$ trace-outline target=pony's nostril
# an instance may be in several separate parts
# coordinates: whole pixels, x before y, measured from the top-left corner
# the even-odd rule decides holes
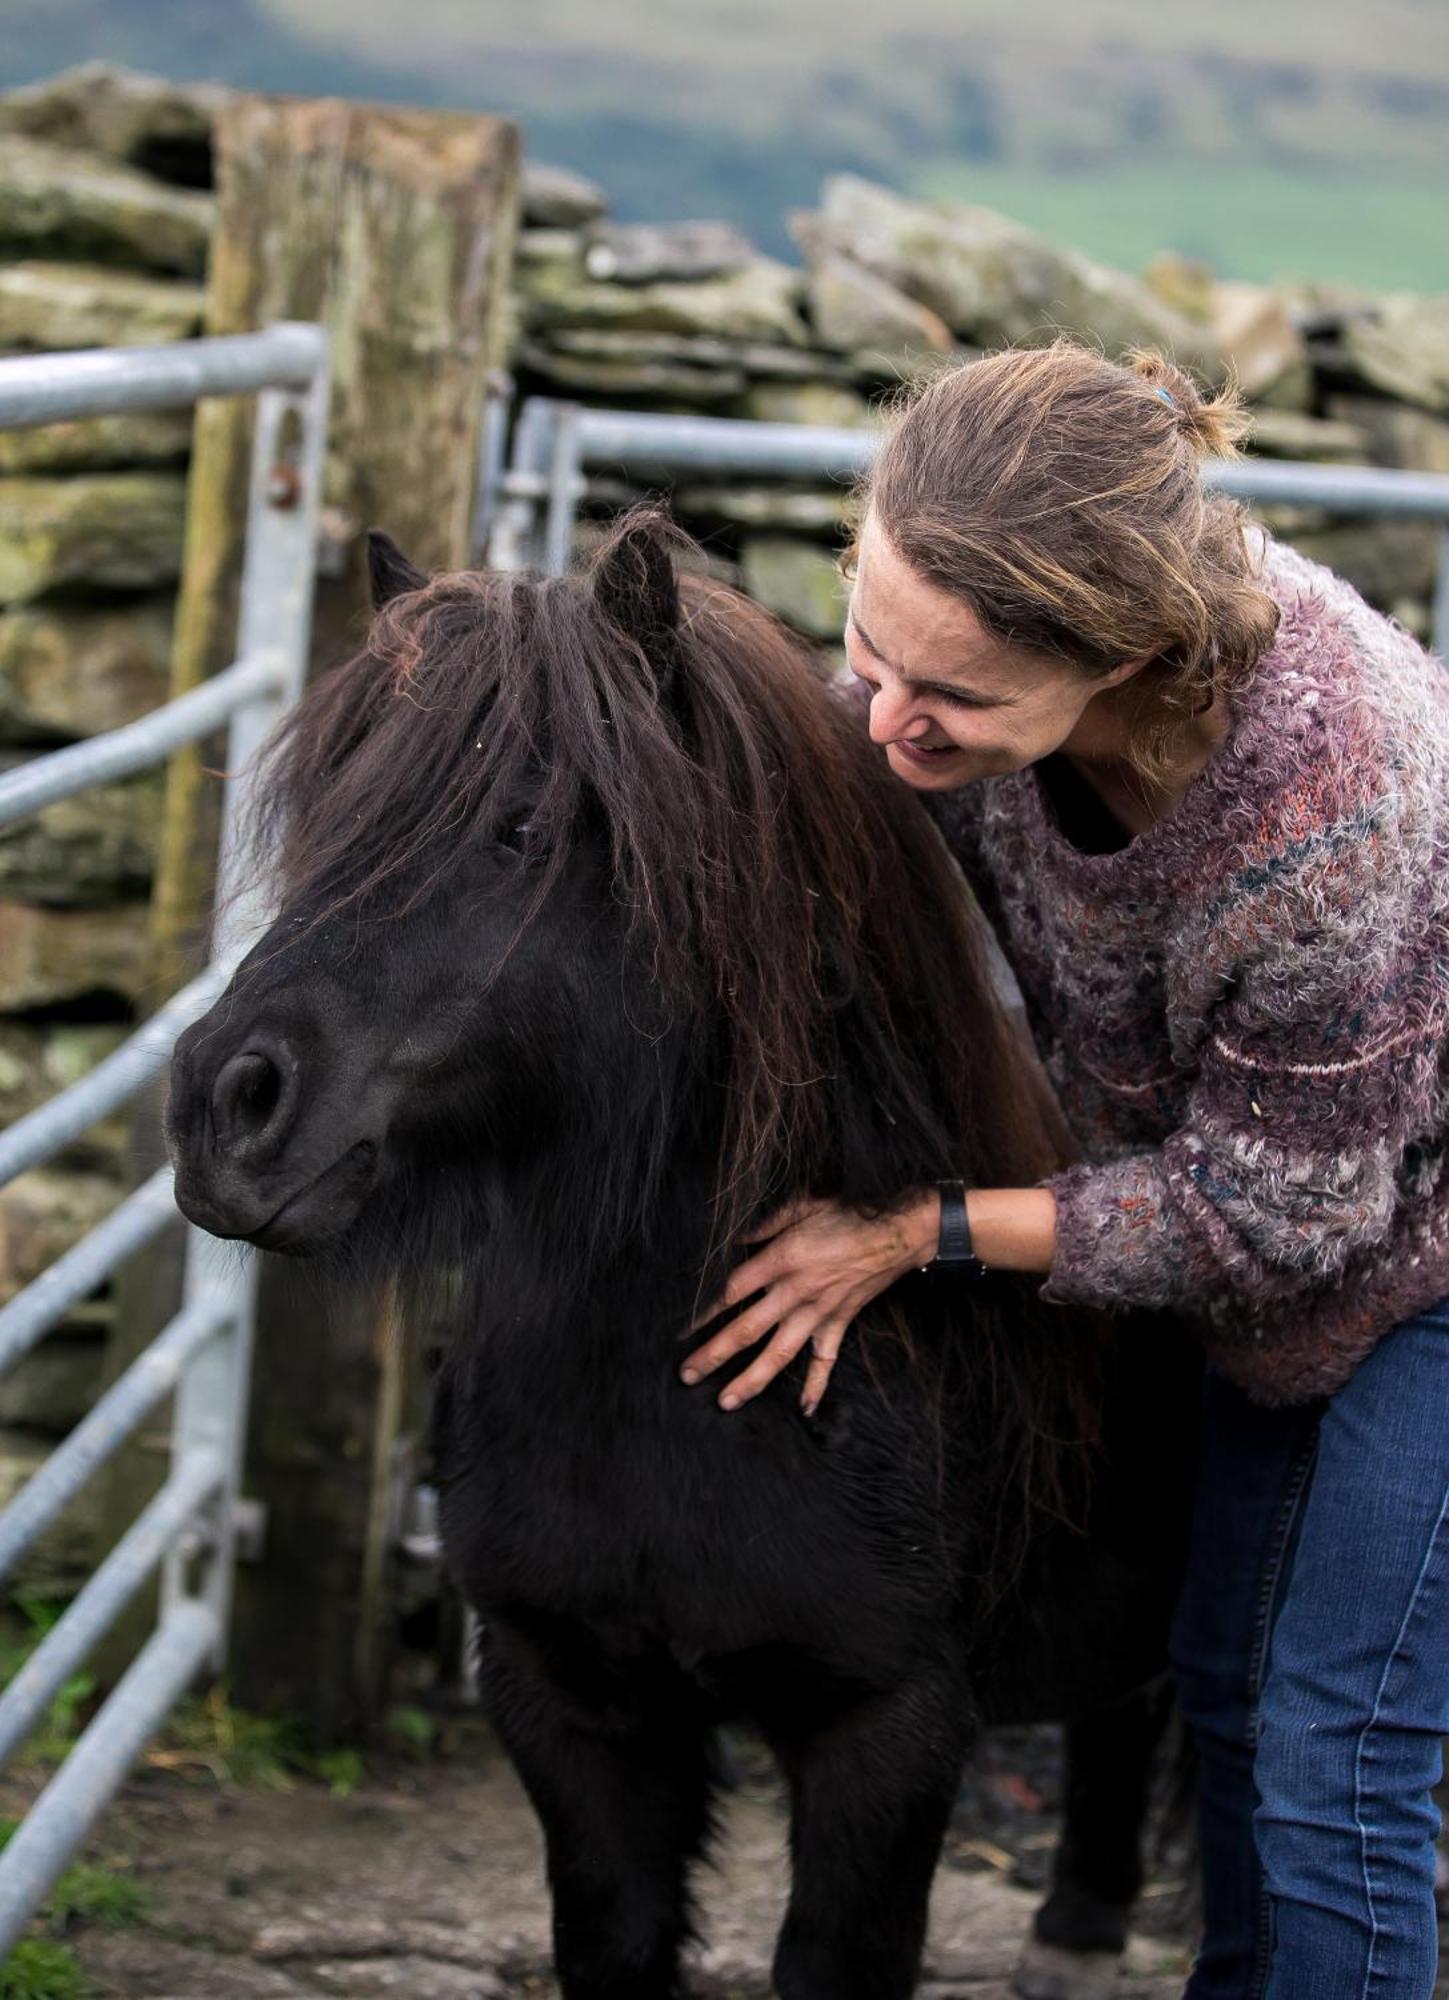
[[[213,1115],[217,1138],[223,1143],[236,1144],[261,1139],[280,1123],[286,1094],[284,1073],[270,1055],[253,1048],[231,1058],[218,1073],[213,1090]]]

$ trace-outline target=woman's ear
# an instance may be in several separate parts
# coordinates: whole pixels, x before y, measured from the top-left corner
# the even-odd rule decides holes
[[[374,612],[379,611],[395,597],[422,588],[428,581],[427,576],[406,558],[393,540],[381,530],[371,529],[367,537],[367,554],[370,594]]]

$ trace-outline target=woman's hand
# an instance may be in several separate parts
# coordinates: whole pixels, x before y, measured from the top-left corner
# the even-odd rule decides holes
[[[779,1212],[745,1240],[766,1245],[732,1272],[719,1299],[694,1321],[693,1333],[758,1292],[760,1296],[689,1357],[681,1372],[686,1384],[695,1384],[775,1329],[773,1338],[744,1371],[732,1379],[717,1400],[728,1411],[757,1395],[807,1345],[813,1349],[801,1405],[812,1416],[824,1393],[848,1325],[868,1303],[909,1270],[927,1264],[936,1253],[941,1197],[931,1188],[889,1215],[871,1218],[832,1202],[802,1200]]]

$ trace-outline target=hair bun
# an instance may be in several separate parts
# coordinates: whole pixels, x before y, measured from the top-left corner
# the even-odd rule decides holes
[[[1251,420],[1236,383],[1230,380],[1220,391],[1206,397],[1189,374],[1157,349],[1135,349],[1124,358],[1128,368],[1149,386],[1171,408],[1180,433],[1188,438],[1201,457],[1236,457],[1241,442],[1251,430]]]

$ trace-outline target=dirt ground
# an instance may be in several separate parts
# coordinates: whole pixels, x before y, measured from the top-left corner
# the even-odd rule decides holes
[[[85,1925],[66,1940],[104,2000],[371,2000],[390,1995],[412,2000],[556,2000],[547,1965],[547,1918],[538,1834],[530,1810],[501,1754],[477,1748],[441,1762],[382,1766],[345,1799],[311,1782],[288,1790],[225,1788],[160,1772],[143,1772],[116,1802],[90,1844],[87,1857],[125,1867],[147,1891],[146,1921],[117,1931]],[[747,1779],[727,1806],[725,1839],[703,1883],[705,1942],[696,1964],[696,1990],[711,2000],[754,2000],[769,1993],[767,1963],[784,1896],[783,1820],[775,1787],[764,1777]],[[959,1829],[937,1882],[924,2000],[1003,2000],[1036,1898],[1006,1878],[1006,1852],[968,1827]],[[1135,1940],[1117,1991],[1127,2000],[1179,2000],[1185,1960],[1171,1941]],[[13,1783],[2,1804],[12,1812],[24,1803]]]
[[[96,1831],[85,1857],[126,1874],[145,1891],[145,1919],[118,1930],[84,1922],[65,1936],[97,2000],[528,2000],[558,2000],[548,1968],[548,1920],[538,1828],[511,1770],[486,1733],[476,1725],[442,1758],[369,1760],[367,1778],[344,1798],[309,1780],[282,1789],[148,1768],[131,1782]],[[936,1887],[922,2000],[1004,2000],[1051,1859],[1059,1778],[1055,1732],[1019,1730],[988,1739],[965,1784]],[[704,1937],[692,1974],[700,2000],[764,2000],[785,1885],[783,1802],[765,1759],[745,1747],[714,1865],[701,1877]],[[1180,1886],[1167,1865],[1149,1885],[1123,1972],[1102,1982],[1094,2000],[1180,2000],[1188,1962]],[[32,1785],[22,1772],[0,1784],[0,1812],[21,1813]],[[1449,1923],[1438,1994],[1449,2000]]]

